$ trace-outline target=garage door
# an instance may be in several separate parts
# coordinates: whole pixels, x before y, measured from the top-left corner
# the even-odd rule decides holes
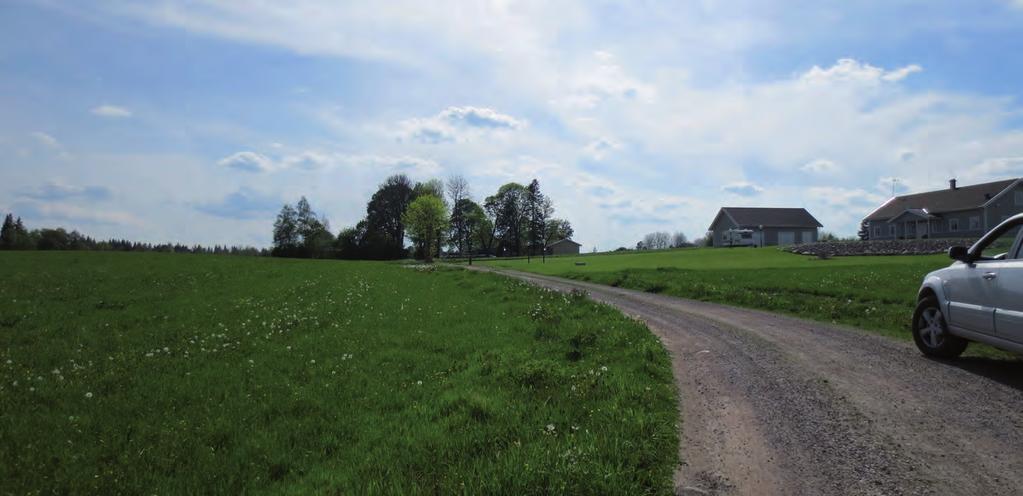
[[[802,231],[801,234],[801,243],[812,243],[813,241],[813,232],[811,231]]]
[[[795,243],[795,232],[787,231],[782,231],[778,233],[778,245],[791,245]]]

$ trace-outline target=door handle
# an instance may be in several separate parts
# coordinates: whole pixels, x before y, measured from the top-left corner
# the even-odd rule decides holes
[[[987,280],[992,280],[997,278],[997,273],[991,272],[986,272],[982,277]]]

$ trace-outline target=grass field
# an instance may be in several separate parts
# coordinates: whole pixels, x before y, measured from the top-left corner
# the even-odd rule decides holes
[[[670,493],[677,448],[675,391],[666,351],[644,326],[585,298],[547,292],[497,276],[454,269],[417,270],[396,264],[130,253],[7,253],[0,255],[0,493],[143,494],[252,493],[411,494]]]
[[[909,340],[909,327],[919,285],[926,273],[952,263],[945,255],[869,257],[839,257],[827,260],[788,253],[774,248],[753,249],[749,248],[723,249],[700,248],[636,253],[607,254],[549,258],[545,264],[536,259],[529,263],[524,260],[500,260],[485,262],[496,266],[588,281],[651,292],[775,311],[807,318],[850,325]],[[974,346],[982,354],[991,353],[989,348]],[[575,262],[586,262],[579,267]]]

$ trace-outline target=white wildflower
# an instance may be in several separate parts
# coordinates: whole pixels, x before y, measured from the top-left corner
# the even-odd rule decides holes
[[[91,392],[86,392],[85,395],[86,398],[91,398],[93,397],[93,393]]]

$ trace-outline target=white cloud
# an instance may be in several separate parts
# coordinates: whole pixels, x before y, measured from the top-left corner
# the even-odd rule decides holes
[[[275,168],[274,162],[265,156],[255,152],[249,151],[241,151],[233,154],[218,161],[219,166],[248,172],[269,172]]]
[[[756,196],[764,192],[764,188],[748,182],[737,182],[735,183],[729,184],[722,187],[720,190],[737,195],[749,197],[752,196]]]
[[[31,132],[31,136],[39,143],[49,148],[56,149],[61,149],[62,147],[61,143],[57,139],[50,135],[46,133],[37,131],[32,133]]]
[[[1004,157],[987,159],[978,164],[965,168],[960,178],[968,180],[971,182],[980,182],[1010,178],[1023,177],[1023,157]]]
[[[816,159],[805,164],[800,167],[800,170],[809,173],[825,173],[834,171],[837,169],[837,165],[833,161],[825,159]]]
[[[507,130],[516,130],[525,127],[525,122],[508,115],[499,113],[492,109],[467,106],[462,107],[452,106],[443,110],[436,115],[428,118],[418,118],[408,119],[398,124],[401,130],[400,136],[411,141],[433,144],[449,142],[464,141],[485,133]]]
[[[61,226],[72,230],[79,225],[111,225],[127,227],[141,227],[146,224],[137,216],[126,211],[96,208],[95,205],[82,206],[73,204],[51,201],[27,200],[13,204],[12,209],[21,215],[34,221],[40,223],[40,227]]]
[[[438,174],[441,170],[440,164],[432,160],[406,155],[351,154],[339,152],[316,150],[307,150],[300,152],[275,158],[251,151],[237,152],[220,160],[217,165],[247,172],[252,172],[319,171],[341,168],[374,170],[381,173],[390,172],[403,172],[419,175]]]
[[[50,201],[72,199],[82,199],[96,201],[109,199],[112,195],[111,189],[100,186],[81,186],[71,185],[58,181],[49,181],[41,186],[25,193],[25,197],[43,201]]]
[[[588,155],[596,160],[602,160],[612,152],[618,150],[622,149],[623,145],[615,140],[608,138],[600,138],[589,143],[585,148],[585,150]]]
[[[123,107],[106,104],[104,104],[91,109],[91,113],[98,116],[112,118],[126,118],[132,116],[132,112],[128,109]]]
[[[851,59],[841,59],[834,65],[828,68],[822,68],[815,65],[800,77],[801,81],[808,84],[830,84],[844,82],[874,84],[880,82],[898,82],[913,73],[923,71],[921,66],[913,64],[892,70],[887,70]]]

